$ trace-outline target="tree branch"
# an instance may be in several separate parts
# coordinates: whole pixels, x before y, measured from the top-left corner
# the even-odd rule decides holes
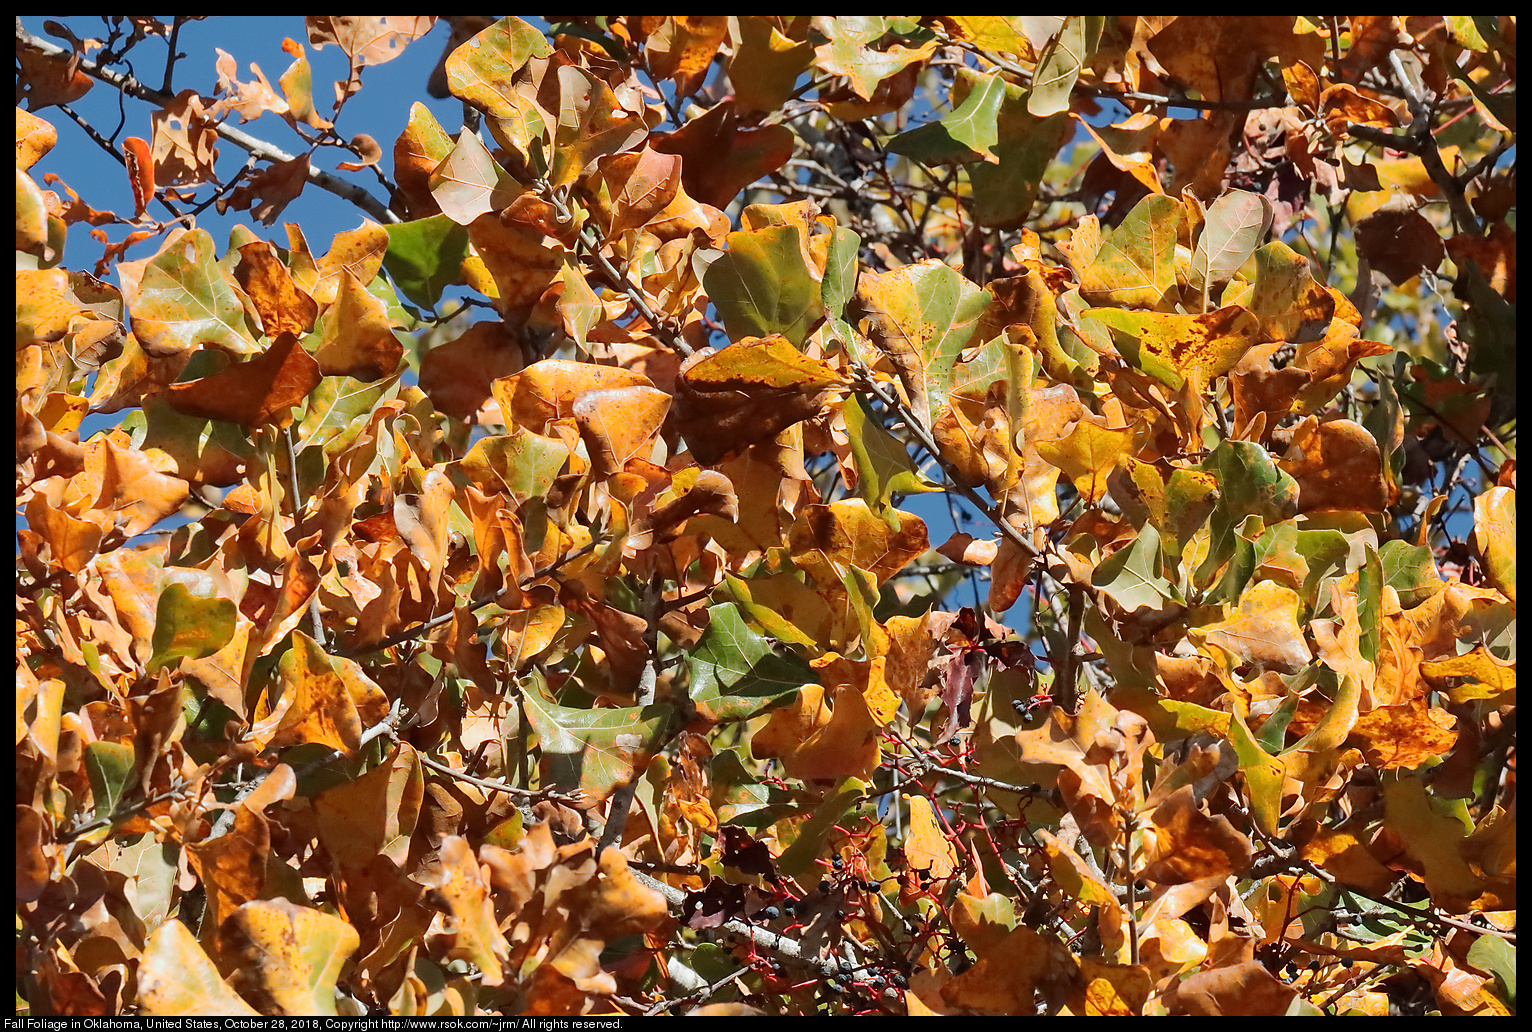
[[[352,203],[381,223],[400,223],[401,219],[364,189],[310,165],[306,178],[319,187]],[[107,84],[132,97],[164,107],[175,99],[144,84],[131,75],[104,68],[83,56],[78,56],[78,69],[87,75]],[[215,122],[211,126],[219,136],[252,154],[279,163],[295,160],[296,156],[225,123]],[[29,34],[17,19],[16,41],[49,56],[74,56],[72,52]]]
[[[720,928],[742,936],[759,948],[768,950],[798,962],[815,970],[826,979],[840,976],[838,963],[810,956],[798,940],[747,923],[730,917],[724,921]],[[673,912],[679,913],[685,899],[685,893],[634,869],[632,874],[639,882],[660,893],[665,897]]]

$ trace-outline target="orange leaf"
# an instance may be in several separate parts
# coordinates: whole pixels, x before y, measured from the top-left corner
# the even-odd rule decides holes
[[[439,866],[427,883],[439,891],[452,917],[454,942],[449,955],[470,960],[483,972],[485,985],[500,985],[504,979],[501,961],[508,954],[509,944],[500,931],[478,861],[466,839],[452,834],[444,838],[441,845]]]

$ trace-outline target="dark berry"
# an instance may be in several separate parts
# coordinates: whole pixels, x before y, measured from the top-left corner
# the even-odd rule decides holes
[[[768,920],[773,920],[779,917],[780,913],[779,908],[773,905],[765,907],[761,913],[764,918]]]

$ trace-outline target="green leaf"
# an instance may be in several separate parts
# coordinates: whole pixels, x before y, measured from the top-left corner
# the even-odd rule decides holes
[[[1343,531],[1332,529],[1302,530],[1297,531],[1296,549],[1308,565],[1301,596],[1306,603],[1312,605],[1321,597],[1320,592],[1322,586],[1327,579],[1343,576],[1349,571],[1353,547],[1352,542]]]
[[[1428,546],[1411,545],[1406,541],[1395,539],[1383,543],[1379,551],[1384,584],[1394,588],[1404,609],[1412,608],[1439,591],[1443,581],[1435,563],[1432,549]]]
[[[903,385],[912,410],[928,426],[933,426],[946,402],[957,358],[970,341],[992,296],[940,261],[929,260],[883,273],[864,273],[855,293],[874,345],[889,356]]]
[[[512,810],[511,815],[498,823],[485,835],[484,844],[492,845],[506,849],[515,849],[524,837],[523,819],[520,810]]]
[[[993,149],[998,159],[996,163],[975,163],[967,166],[972,189],[975,220],[982,226],[999,229],[1019,229],[1031,214],[1040,184],[1054,157],[1069,138],[1072,128],[1071,117],[1066,113],[1038,119],[1026,110],[1027,91],[1007,85],[1007,94],[998,122],[998,141]]]
[[[484,438],[475,443],[459,464],[464,473],[482,489],[491,493],[505,493],[518,503],[545,495],[569,457],[569,450],[560,441],[512,427],[512,433]]]
[[[1245,441],[1227,440],[1220,443],[1202,464],[1202,468],[1215,474],[1220,494],[1218,509],[1237,525],[1248,515],[1259,515],[1269,526],[1296,515],[1297,485],[1291,476],[1278,468],[1274,460],[1260,445]]]
[[[1141,609],[1160,611],[1169,603],[1180,603],[1176,589],[1163,575],[1161,568],[1161,542],[1159,533],[1152,524],[1146,524],[1132,543],[1109,556],[1098,565],[1092,576],[1092,586],[1110,595],[1129,615]]]
[[[124,793],[130,786],[135,760],[134,748],[131,744],[97,741],[85,745],[84,763],[90,782],[95,802],[96,817],[105,817],[115,812]]]
[[[236,423],[182,414],[173,408],[167,395],[161,393],[145,397],[142,402],[143,437],[133,443],[147,454],[163,453],[175,462],[174,474],[184,479],[211,486],[228,486],[240,483],[244,476],[243,470],[254,457],[254,449],[247,431]],[[121,427],[131,429],[129,421],[139,414],[130,412]]]
[[[1244,721],[1238,714],[1233,714],[1229,728],[1229,740],[1234,749],[1249,793],[1251,813],[1263,832],[1269,836],[1277,835],[1281,792],[1284,776],[1284,766],[1262,748],[1253,737]]]
[[[826,267],[821,285],[822,305],[826,316],[833,319],[842,319],[845,306],[855,292],[860,265],[859,260],[860,237],[850,229],[836,226],[831,235],[826,258]]]
[[[1470,371],[1476,375],[1494,377],[1495,389],[1498,394],[1514,396],[1517,365],[1517,339],[1516,307],[1490,285],[1475,262],[1465,261],[1462,267],[1463,289],[1468,306],[1465,335],[1472,345],[1469,362]]]
[[[185,233],[172,245],[149,260],[131,298],[132,329],[141,346],[151,355],[162,356],[214,345],[234,355],[254,355],[262,350],[248,331],[244,306],[233,282],[216,261],[212,239],[206,230],[196,229]]]
[[[479,107],[493,118],[513,119],[520,115],[524,102],[517,93],[515,75],[531,58],[550,56],[554,49],[541,31],[519,18],[506,16],[452,52],[445,62],[450,90],[454,95]]]
[[[1191,284],[1201,298],[1201,311],[1208,311],[1209,297],[1215,287],[1228,281],[1240,268],[1262,242],[1273,221],[1273,206],[1264,196],[1236,190],[1221,195],[1207,210],[1191,263]]]
[[[395,396],[399,380],[397,375],[369,383],[347,376],[325,376],[307,398],[307,412],[298,426],[298,446],[301,450],[316,445],[321,446],[327,460],[340,453],[358,437],[370,422],[368,418],[381,401],[390,400]]]
[[[857,470],[857,492],[891,527],[898,529],[899,520],[891,504],[892,494],[926,493],[943,490],[923,478],[904,444],[893,437],[878,421],[867,414],[857,396],[852,395],[847,398],[843,409],[848,437]]]
[[[1256,741],[1263,751],[1274,755],[1282,752],[1285,745],[1285,735],[1286,729],[1297,710],[1298,694],[1290,694],[1262,724]]]
[[[1469,949],[1466,958],[1469,965],[1493,975],[1499,984],[1503,998],[1514,1014],[1516,1007],[1516,948],[1499,936],[1486,934],[1479,937]]]
[[[434,309],[445,287],[462,281],[461,262],[468,256],[468,235],[466,229],[444,215],[386,226],[390,242],[383,260],[383,266],[405,297],[418,306]]]
[[[1101,245],[1093,260],[1082,270],[1078,269],[1081,296],[1094,305],[1154,308],[1175,285],[1174,257],[1181,214],[1179,202],[1162,194],[1150,194],[1137,204]]]
[[[826,839],[837,824],[868,789],[869,785],[854,777],[847,777],[841,781],[816,809],[813,815],[800,826],[798,837],[776,860],[777,872],[788,877],[799,876],[814,867],[816,859],[823,855]]]
[[[954,101],[962,96],[955,109],[938,121],[926,123],[892,138],[885,147],[888,151],[910,157],[928,166],[982,160],[992,163],[998,160],[991,149],[999,139],[998,120],[1007,85],[999,74],[979,75],[963,68],[958,73],[953,89]]]
[[[597,709],[580,709],[559,705],[548,696],[540,674],[531,678],[523,696],[528,720],[539,735],[546,779],[566,789],[578,788],[596,799],[604,798],[616,787],[632,778],[640,766],[647,767],[648,757],[659,750],[675,717],[675,711],[666,705]]]
[[[820,286],[806,263],[799,227],[792,225],[769,225],[754,231],[739,231],[729,234],[727,252],[713,262],[703,276],[706,291],[722,318],[731,341],[751,336],[764,337],[780,333],[796,347],[801,347],[813,324],[823,315]]]
[[[212,577],[199,571],[177,569],[171,572],[179,578],[162,588],[158,601],[153,639],[153,653],[146,669],[151,676],[178,658],[200,659],[218,652],[232,639],[238,612],[233,601],[219,597]]]
[[[1379,552],[1369,544],[1366,551],[1367,559],[1360,571],[1358,582],[1358,618],[1360,625],[1359,649],[1363,658],[1372,663],[1376,662],[1381,643],[1381,612],[1384,577]]]
[[[734,603],[723,603],[709,607],[709,626],[690,655],[691,682],[688,693],[701,717],[720,723],[747,720],[790,700],[803,685],[818,681],[810,667],[795,654],[775,651],[768,639],[747,627]]]
[[[1028,103],[1028,112],[1037,117],[1044,117],[1068,111],[1072,89],[1086,58],[1086,21],[1080,16],[1068,16],[1057,34],[1051,37],[1040,55],[1034,78],[1034,87]]]

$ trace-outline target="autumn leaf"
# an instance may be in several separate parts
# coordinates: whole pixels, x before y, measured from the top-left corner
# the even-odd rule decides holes
[[[944,879],[951,876],[956,869],[958,859],[956,849],[938,825],[931,803],[923,795],[905,797],[910,809],[910,827],[905,846],[906,860],[913,869],[928,872],[933,879]]]
[[[957,357],[969,343],[977,323],[992,297],[942,263],[932,260],[881,274],[869,273],[861,277],[854,297],[873,344],[888,357],[899,377],[911,407],[922,421],[933,425],[945,402]]]

